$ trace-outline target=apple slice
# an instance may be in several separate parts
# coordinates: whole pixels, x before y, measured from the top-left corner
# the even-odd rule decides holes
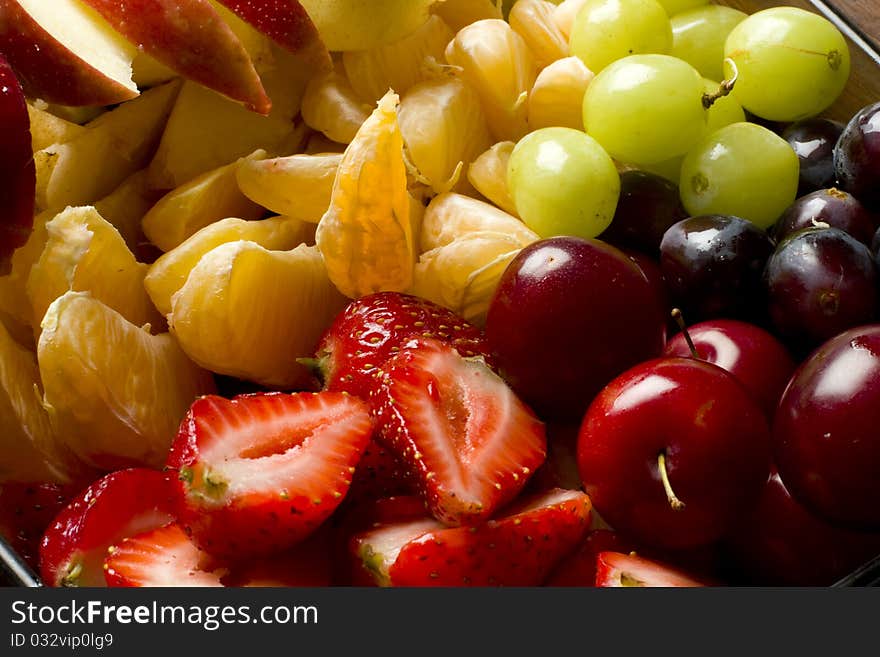
[[[268,114],[271,104],[247,51],[226,23],[207,0],[99,0],[83,0],[129,41],[160,62],[183,76],[244,104],[247,108],[264,115]]]
[[[0,56],[0,179],[3,183],[0,187],[0,205],[3,209],[3,218],[0,222],[0,273],[8,273],[11,267],[11,258],[14,251],[26,242],[31,231],[33,220],[36,176],[31,147],[30,119],[23,91],[8,62]]]
[[[131,63],[138,49],[119,36],[100,15],[77,0],[0,0],[0,48],[19,76],[26,93],[49,102],[70,105],[105,105],[117,103],[136,97],[139,91],[132,80]]]
[[[32,143],[32,149],[35,152],[54,144],[67,143],[87,130],[82,126],[66,120],[38,107],[28,104],[28,110]]]
[[[303,62],[311,65],[313,69],[328,70],[333,67],[330,55],[309,15],[298,0],[216,0],[243,20],[287,50],[303,57]]]

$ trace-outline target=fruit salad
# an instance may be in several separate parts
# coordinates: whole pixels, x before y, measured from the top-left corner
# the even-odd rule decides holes
[[[850,44],[834,25],[818,14],[788,5],[746,12],[697,0],[0,0],[0,421],[0,534],[49,586],[600,586],[830,585],[880,552],[880,101],[844,117],[835,104],[851,78]]]

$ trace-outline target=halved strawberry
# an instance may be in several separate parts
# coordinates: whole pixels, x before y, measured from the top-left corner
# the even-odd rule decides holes
[[[414,494],[417,490],[417,484],[409,469],[387,448],[375,439],[370,441],[358,465],[352,479],[352,484],[346,500],[353,502],[364,500],[373,500],[396,496]]]
[[[561,560],[544,584],[551,587],[595,587],[596,583],[597,557],[600,553],[611,551],[624,552],[634,549],[634,544],[614,531],[603,529],[598,529],[589,532],[585,539],[575,551]]]
[[[268,554],[288,548],[311,534],[332,514],[348,491],[354,470],[373,432],[372,421],[366,403],[345,393],[266,393],[240,396],[231,400],[209,395],[195,401],[184,418],[169,457],[168,467],[179,471],[178,506],[180,521],[192,534],[198,545],[212,554],[233,557]]]
[[[633,553],[627,554],[616,552],[600,552],[597,558],[595,586],[600,587],[701,587],[707,585],[693,578],[688,575],[665,564],[640,557]]]
[[[492,516],[495,511],[515,497],[546,457],[546,440],[543,425],[500,378],[479,358],[464,358],[451,346],[429,338],[420,338],[410,342],[384,366],[381,385],[373,391],[371,402],[381,429],[381,439],[396,456],[407,465],[419,482],[420,491],[434,517],[449,525],[476,524]]]
[[[536,586],[542,583],[553,566],[579,542],[587,531],[591,506],[589,498],[582,492],[557,489],[517,505],[503,516],[476,527],[447,528],[432,519],[411,520],[381,527],[355,537],[350,548],[381,586]]]
[[[104,586],[103,561],[109,546],[127,537],[165,525],[174,519],[174,478],[162,472],[141,468],[117,471],[105,476],[90,486],[59,513],[46,530],[40,545],[40,570],[44,582],[51,586]]]
[[[38,568],[38,556],[40,540],[52,520],[80,489],[79,485],[38,482],[30,483],[16,482],[5,482],[0,485],[0,534],[32,568]]]
[[[112,587],[220,587],[223,570],[211,570],[213,564],[209,556],[198,548],[179,524],[173,522],[163,526],[126,539],[110,547],[104,563],[104,574],[108,585]]]
[[[394,292],[378,292],[353,301],[336,318],[319,342],[314,363],[326,390],[343,391],[367,399],[380,368],[411,339],[417,337],[430,337],[450,344],[463,356],[468,357],[481,355],[488,359],[490,352],[482,332],[450,310],[418,297]]]

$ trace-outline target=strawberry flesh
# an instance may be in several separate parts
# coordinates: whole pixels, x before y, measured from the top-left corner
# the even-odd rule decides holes
[[[112,587],[220,587],[222,571],[209,571],[211,559],[194,544],[180,524],[172,523],[125,539],[109,548],[104,564],[104,572],[107,584]]]
[[[627,552],[635,548],[633,543],[616,532],[605,529],[597,529],[589,532],[585,539],[575,551],[566,557],[559,563],[545,583],[545,586],[556,587],[595,587],[596,583],[597,557],[600,553],[609,551],[622,552]]]
[[[179,472],[178,511],[181,522],[191,533],[199,546],[212,554],[233,559],[279,552],[308,537],[332,514],[348,491],[355,468],[374,431],[367,404],[345,393],[285,393],[270,393],[239,396],[231,400],[215,396],[202,397],[193,404],[182,423],[168,460],[168,467]]]
[[[429,338],[420,338],[409,343],[385,365],[380,386],[374,390],[371,401],[381,429],[381,440],[410,470],[418,481],[420,492],[434,517],[448,525],[477,524],[491,517],[497,509],[514,499],[546,457],[546,439],[543,425],[499,377],[478,358],[464,358],[451,346]]]
[[[130,536],[162,526],[174,520],[174,478],[165,473],[143,468],[134,468],[109,474],[92,484],[59,513],[47,528],[40,545],[40,571],[44,582],[51,586],[104,586],[103,561],[109,546]]]
[[[597,560],[595,586],[600,587],[701,587],[707,585],[693,578],[688,575],[665,564],[640,557],[633,554],[606,551],[599,553]]]
[[[0,485],[0,534],[32,568],[38,568],[38,554],[40,541],[46,529],[54,518],[81,488],[76,485],[41,482],[26,483],[20,482],[5,482]]]

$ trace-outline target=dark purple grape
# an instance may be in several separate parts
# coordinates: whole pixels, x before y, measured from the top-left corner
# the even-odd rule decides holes
[[[836,177],[840,186],[855,196],[863,203],[873,209],[880,208],[880,102],[864,108],[854,116],[844,130],[834,150],[834,161]]]
[[[876,217],[866,209],[855,197],[848,193],[834,188],[812,192],[797,199],[786,211],[776,225],[775,238],[780,240],[801,229],[815,227],[821,223],[828,224],[822,227],[834,227],[845,231],[866,245],[870,243],[877,226]]]
[[[833,154],[834,148],[845,126],[837,121],[821,118],[811,118],[792,124],[781,135],[792,147],[800,160],[800,170],[798,195],[802,196],[811,192],[833,186],[836,179],[834,169]]]
[[[665,232],[669,227],[688,216],[681,203],[678,188],[675,184],[657,175],[647,172],[631,170],[620,174],[621,184],[619,201],[612,222],[598,238],[619,248],[638,250],[653,257],[658,255],[660,243]]]
[[[804,349],[811,348],[847,329],[874,321],[877,309],[876,272],[870,249],[839,228],[808,228],[792,234],[781,242],[767,264],[765,275],[767,285],[769,314],[778,332],[791,340],[791,345]]]
[[[737,217],[721,215],[705,215],[686,219],[675,224],[667,230],[661,243],[661,268],[672,303],[682,309],[690,322],[720,317],[739,318],[755,318],[764,306],[762,274],[767,259],[774,250],[774,243],[765,232],[750,222]]]

